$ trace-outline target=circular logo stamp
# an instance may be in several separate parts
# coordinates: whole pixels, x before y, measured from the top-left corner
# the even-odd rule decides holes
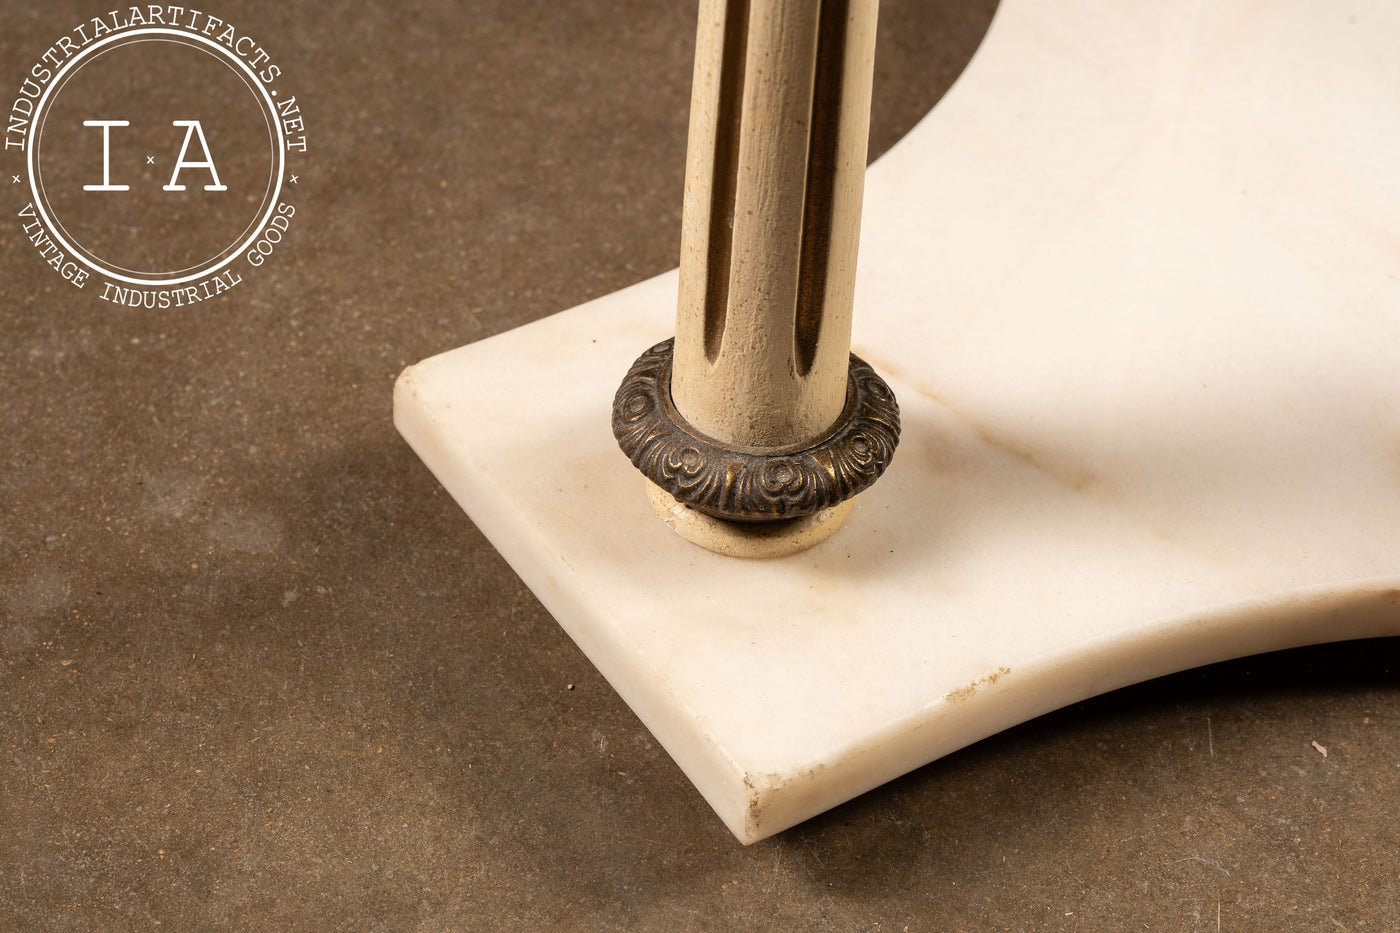
[[[203,302],[242,283],[244,273],[263,266],[287,238],[296,214],[292,196],[299,181],[297,162],[308,150],[303,115],[278,66],[256,38],[210,13],[178,6],[149,5],[110,12],[80,24],[56,39],[28,71],[10,108],[3,138],[9,185],[26,185],[18,222],[39,256],[71,285],[129,307],[170,308]]]

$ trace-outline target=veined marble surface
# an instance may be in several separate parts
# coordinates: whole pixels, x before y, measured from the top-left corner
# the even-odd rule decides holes
[[[1162,0],[1006,0],[969,71],[931,115],[868,173],[853,348],[888,379],[901,401],[905,434],[893,465],[832,539],[802,554],[760,562],[719,557],[683,541],[658,519],[608,428],[612,393],[636,354],[674,330],[674,273],[407,369],[396,388],[395,421],[412,446],[661,742],[742,842],[759,840],[926,762],[1029,717],[1125,684],[1211,661],[1318,641],[1400,633],[1400,122],[1400,6],[1387,0]]]

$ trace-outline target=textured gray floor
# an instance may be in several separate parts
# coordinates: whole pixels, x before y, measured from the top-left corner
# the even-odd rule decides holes
[[[695,4],[652,0],[465,0],[356,6],[224,3],[218,15],[257,35],[294,79],[311,137],[293,240],[266,271],[217,302],[175,312],[123,309],[66,288],[19,235],[20,195],[0,185],[0,930],[799,930],[1395,930],[1400,923],[1400,695],[1395,641],[1314,648],[1187,673],[1063,711],[984,742],[755,847],[739,848],[666,756],[391,429],[391,380],[407,363],[594,298],[675,265]],[[988,26],[991,0],[885,0],[872,131],[877,152],[908,130],[958,74]],[[0,85],[8,94],[51,40],[105,5],[0,3]]]

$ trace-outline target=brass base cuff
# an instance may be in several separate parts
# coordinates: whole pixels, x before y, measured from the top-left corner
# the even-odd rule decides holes
[[[697,432],[674,407],[670,391],[673,339],[652,346],[633,364],[615,395],[612,416],[612,429],[624,454],[651,481],[679,503],[719,519],[735,522],[770,522],[811,516],[837,506],[872,485],[887,468],[897,445],[900,431],[899,410],[893,392],[868,364],[851,354],[845,409],[827,433],[811,445],[800,448],[752,448],[726,444]]]

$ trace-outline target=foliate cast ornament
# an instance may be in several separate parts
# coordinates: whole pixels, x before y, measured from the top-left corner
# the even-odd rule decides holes
[[[845,407],[832,428],[813,444],[799,448],[756,448],[727,445],[693,429],[673,406],[670,392],[673,338],[651,347],[634,362],[614,397],[612,430],[623,452],[645,476],[683,504],[717,518],[741,521],[770,521],[812,515],[857,495],[875,482],[892,460],[900,432],[899,408],[890,387],[860,358],[851,354]]]

